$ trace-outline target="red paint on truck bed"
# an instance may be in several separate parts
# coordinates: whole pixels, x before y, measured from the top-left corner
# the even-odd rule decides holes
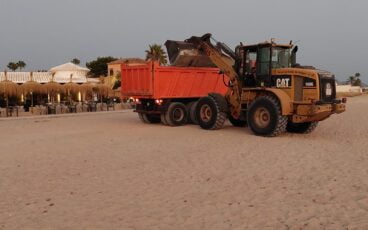
[[[138,65],[130,65],[122,64],[121,71],[121,92],[123,97],[154,98],[154,99],[175,98],[196,98],[205,96],[209,93],[214,92],[225,95],[227,88],[224,84],[223,77],[218,68],[186,67],[161,66],[156,62],[147,62],[146,64]],[[228,83],[228,78],[225,76],[225,82]]]

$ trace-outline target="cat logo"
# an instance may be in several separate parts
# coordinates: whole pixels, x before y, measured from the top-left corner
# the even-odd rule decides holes
[[[285,88],[290,87],[290,78],[278,78],[276,81],[276,87],[281,88]]]

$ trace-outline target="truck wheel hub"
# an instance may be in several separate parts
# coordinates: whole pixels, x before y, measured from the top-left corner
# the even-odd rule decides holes
[[[254,120],[258,127],[264,128],[268,126],[270,122],[270,114],[268,110],[262,107],[261,107],[257,109],[254,114]]]
[[[201,119],[205,122],[209,122],[212,116],[212,112],[211,108],[207,105],[203,105],[201,108],[200,113]]]
[[[182,110],[178,108],[174,109],[173,113],[173,117],[175,121],[181,121],[183,119],[184,115]]]

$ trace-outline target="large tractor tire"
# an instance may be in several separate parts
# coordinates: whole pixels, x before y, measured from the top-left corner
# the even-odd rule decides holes
[[[173,126],[179,126],[183,125],[187,123],[187,113],[186,106],[182,103],[178,102],[174,102],[170,104],[167,111],[165,115],[165,119],[168,125]]]
[[[196,107],[198,103],[198,101],[193,101],[195,102],[191,102],[187,104],[188,121],[188,123],[192,123],[193,124],[198,125],[198,122],[196,116]]]
[[[251,129],[256,135],[265,136],[270,136],[268,137],[276,136],[284,132],[285,132],[287,124],[287,116],[283,116],[281,113],[281,107],[279,102],[277,98],[271,96],[265,95],[267,96],[261,96],[257,98],[253,101],[249,107],[247,115],[247,121],[248,125]]]
[[[316,128],[318,126],[318,122],[312,122],[298,123],[294,123],[290,121],[289,121],[286,128],[287,131],[293,133],[307,134],[313,132]]]
[[[207,96],[200,98],[196,107],[196,116],[198,123],[199,124],[201,128],[209,130],[214,130],[222,128],[227,118],[227,107],[226,101],[225,101],[225,105],[222,100],[226,99],[219,97]]]
[[[155,114],[148,114],[142,113],[138,113],[138,115],[141,121],[145,123],[160,123],[161,121],[160,116]]]
[[[247,126],[247,122],[246,120],[238,119],[233,118],[230,114],[229,116],[229,120],[232,125],[236,127],[245,127]]]

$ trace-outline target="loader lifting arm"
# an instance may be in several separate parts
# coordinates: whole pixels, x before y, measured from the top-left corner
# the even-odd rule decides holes
[[[241,84],[239,76],[233,66],[233,63],[229,62],[229,57],[223,55],[223,53],[217,48],[213,46],[210,40],[212,34],[206,34],[201,37],[196,37],[194,36],[184,41],[193,44],[199,51],[208,56],[211,61],[225,74],[229,77],[229,87],[227,92],[225,96],[227,101],[230,106],[230,110],[232,117],[238,119],[241,113]],[[228,52],[224,51],[234,60],[236,56],[230,49]],[[223,44],[219,42],[220,49],[226,49],[228,47]]]

